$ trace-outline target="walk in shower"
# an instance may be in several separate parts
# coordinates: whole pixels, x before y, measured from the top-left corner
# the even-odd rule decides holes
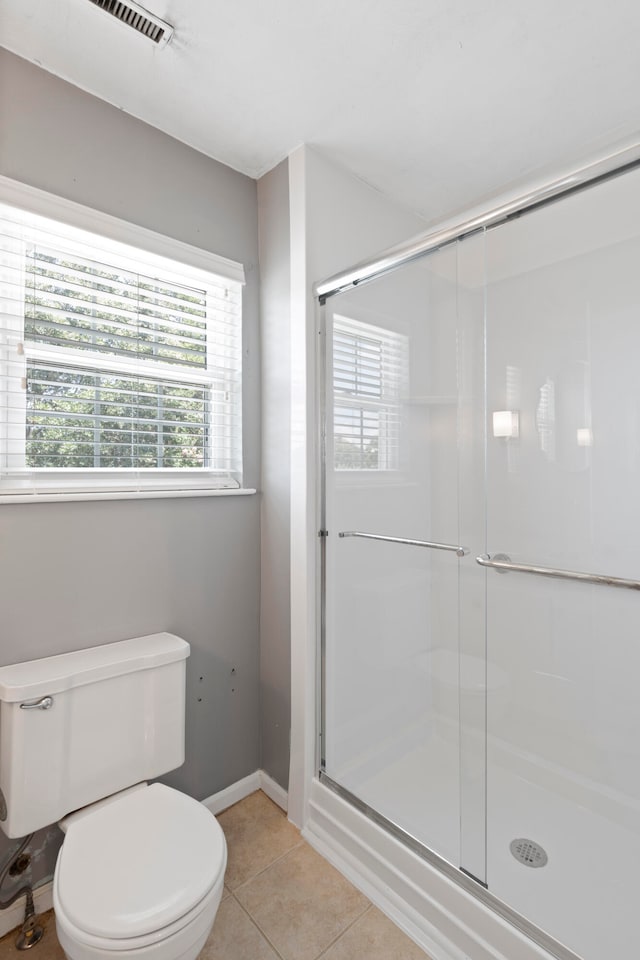
[[[323,358],[321,385],[322,483],[322,714],[320,778],[559,957],[592,960],[636,955],[640,847],[640,256],[640,169],[631,168],[545,202],[450,238],[365,282],[321,286]]]

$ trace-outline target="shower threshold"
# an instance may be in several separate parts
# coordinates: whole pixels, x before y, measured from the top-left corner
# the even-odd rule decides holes
[[[583,960],[580,956],[538,927],[521,914],[515,911],[493,894],[484,883],[462,869],[453,865],[396,824],[378,812],[349,790],[332,779],[326,772],[321,770],[319,774],[319,781],[325,786],[403,844],[426,862],[523,934],[557,960]]]

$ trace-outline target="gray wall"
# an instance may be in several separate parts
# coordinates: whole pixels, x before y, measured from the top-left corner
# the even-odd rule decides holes
[[[262,341],[262,487],[261,540],[262,586],[260,622],[261,644],[261,765],[284,789],[288,788],[290,715],[291,710],[290,679],[290,416],[291,399],[290,334],[291,320],[290,289],[289,164],[284,161],[258,181],[259,237],[261,287],[260,297]]]
[[[161,630],[173,631],[187,639],[193,648],[187,671],[187,762],[166,781],[201,799],[255,770],[259,764],[259,656],[260,524],[258,496],[201,498],[0,506],[0,664],[26,660]],[[0,173],[244,263],[247,279],[244,301],[244,453],[246,486],[259,485],[260,455],[257,205],[256,183],[7,52],[0,50]],[[38,836],[40,852],[33,874],[36,883],[51,874],[58,840],[56,829]],[[11,845],[1,838],[0,859]]]

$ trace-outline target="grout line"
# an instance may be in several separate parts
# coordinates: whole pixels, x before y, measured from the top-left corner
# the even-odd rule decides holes
[[[363,911],[348,924],[313,960],[320,960],[348,931],[372,909],[373,905],[371,901],[368,901],[368,904]]]
[[[245,906],[232,894],[232,897],[246,916],[247,916],[252,924],[257,930],[261,937],[267,941],[267,942],[276,954],[279,960],[286,960],[268,936],[260,926]]]
[[[312,960],[320,960],[332,946],[372,909],[373,905],[369,900],[367,904],[361,913],[360,913],[325,946]],[[286,960],[264,930],[245,905],[233,897],[249,918],[260,933],[267,941],[281,960]]]
[[[258,921],[236,895],[236,891],[240,891],[258,877],[262,875],[273,866],[283,860],[295,850],[303,846],[307,846],[313,849],[302,837],[300,842],[279,857],[272,861],[269,865],[239,886],[234,890],[230,890],[230,894],[259,932],[272,948],[281,960],[285,960],[282,955]],[[374,904],[366,897],[366,904],[361,912],[330,941],[313,960],[318,960],[356,923],[371,909]]]
[[[274,951],[279,960],[286,960],[256,919],[236,895],[245,887],[302,846],[306,846],[313,849],[299,834],[300,840],[281,855],[273,860],[261,870],[234,889],[227,885],[232,897],[260,934]],[[349,923],[312,959],[319,960],[361,919],[370,911],[373,905],[369,898],[366,898],[366,904],[361,912]]]
[[[258,786],[255,790],[243,797],[234,801],[227,806],[215,813],[214,816],[217,818],[242,804],[257,793],[261,793],[268,802],[275,807],[276,812],[287,820],[288,823],[287,811],[283,810],[274,800],[266,794],[262,787]],[[258,822],[262,821],[263,817],[257,818]]]
[[[258,792],[262,793],[265,798],[275,807],[277,812],[281,815],[288,821],[288,812],[285,810],[268,795],[261,786],[258,788]]]
[[[301,838],[297,843],[284,853],[277,857],[266,866],[233,889],[229,887],[231,892],[235,897],[235,893],[260,876],[273,866],[278,863],[299,847],[307,842]]]

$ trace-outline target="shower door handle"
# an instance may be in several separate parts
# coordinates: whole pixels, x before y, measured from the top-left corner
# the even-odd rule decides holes
[[[568,580],[635,590],[640,590],[640,581],[612,576],[567,570],[522,563],[512,563],[508,555],[499,553],[493,556],[483,555],[476,557],[476,562],[486,568],[494,568],[498,573],[515,572],[522,573],[557,579]]]
[[[412,539],[394,537],[356,531],[342,531],[338,533],[338,538],[360,538],[407,545],[431,549],[453,552],[459,557],[468,555],[469,549],[459,545]]]

